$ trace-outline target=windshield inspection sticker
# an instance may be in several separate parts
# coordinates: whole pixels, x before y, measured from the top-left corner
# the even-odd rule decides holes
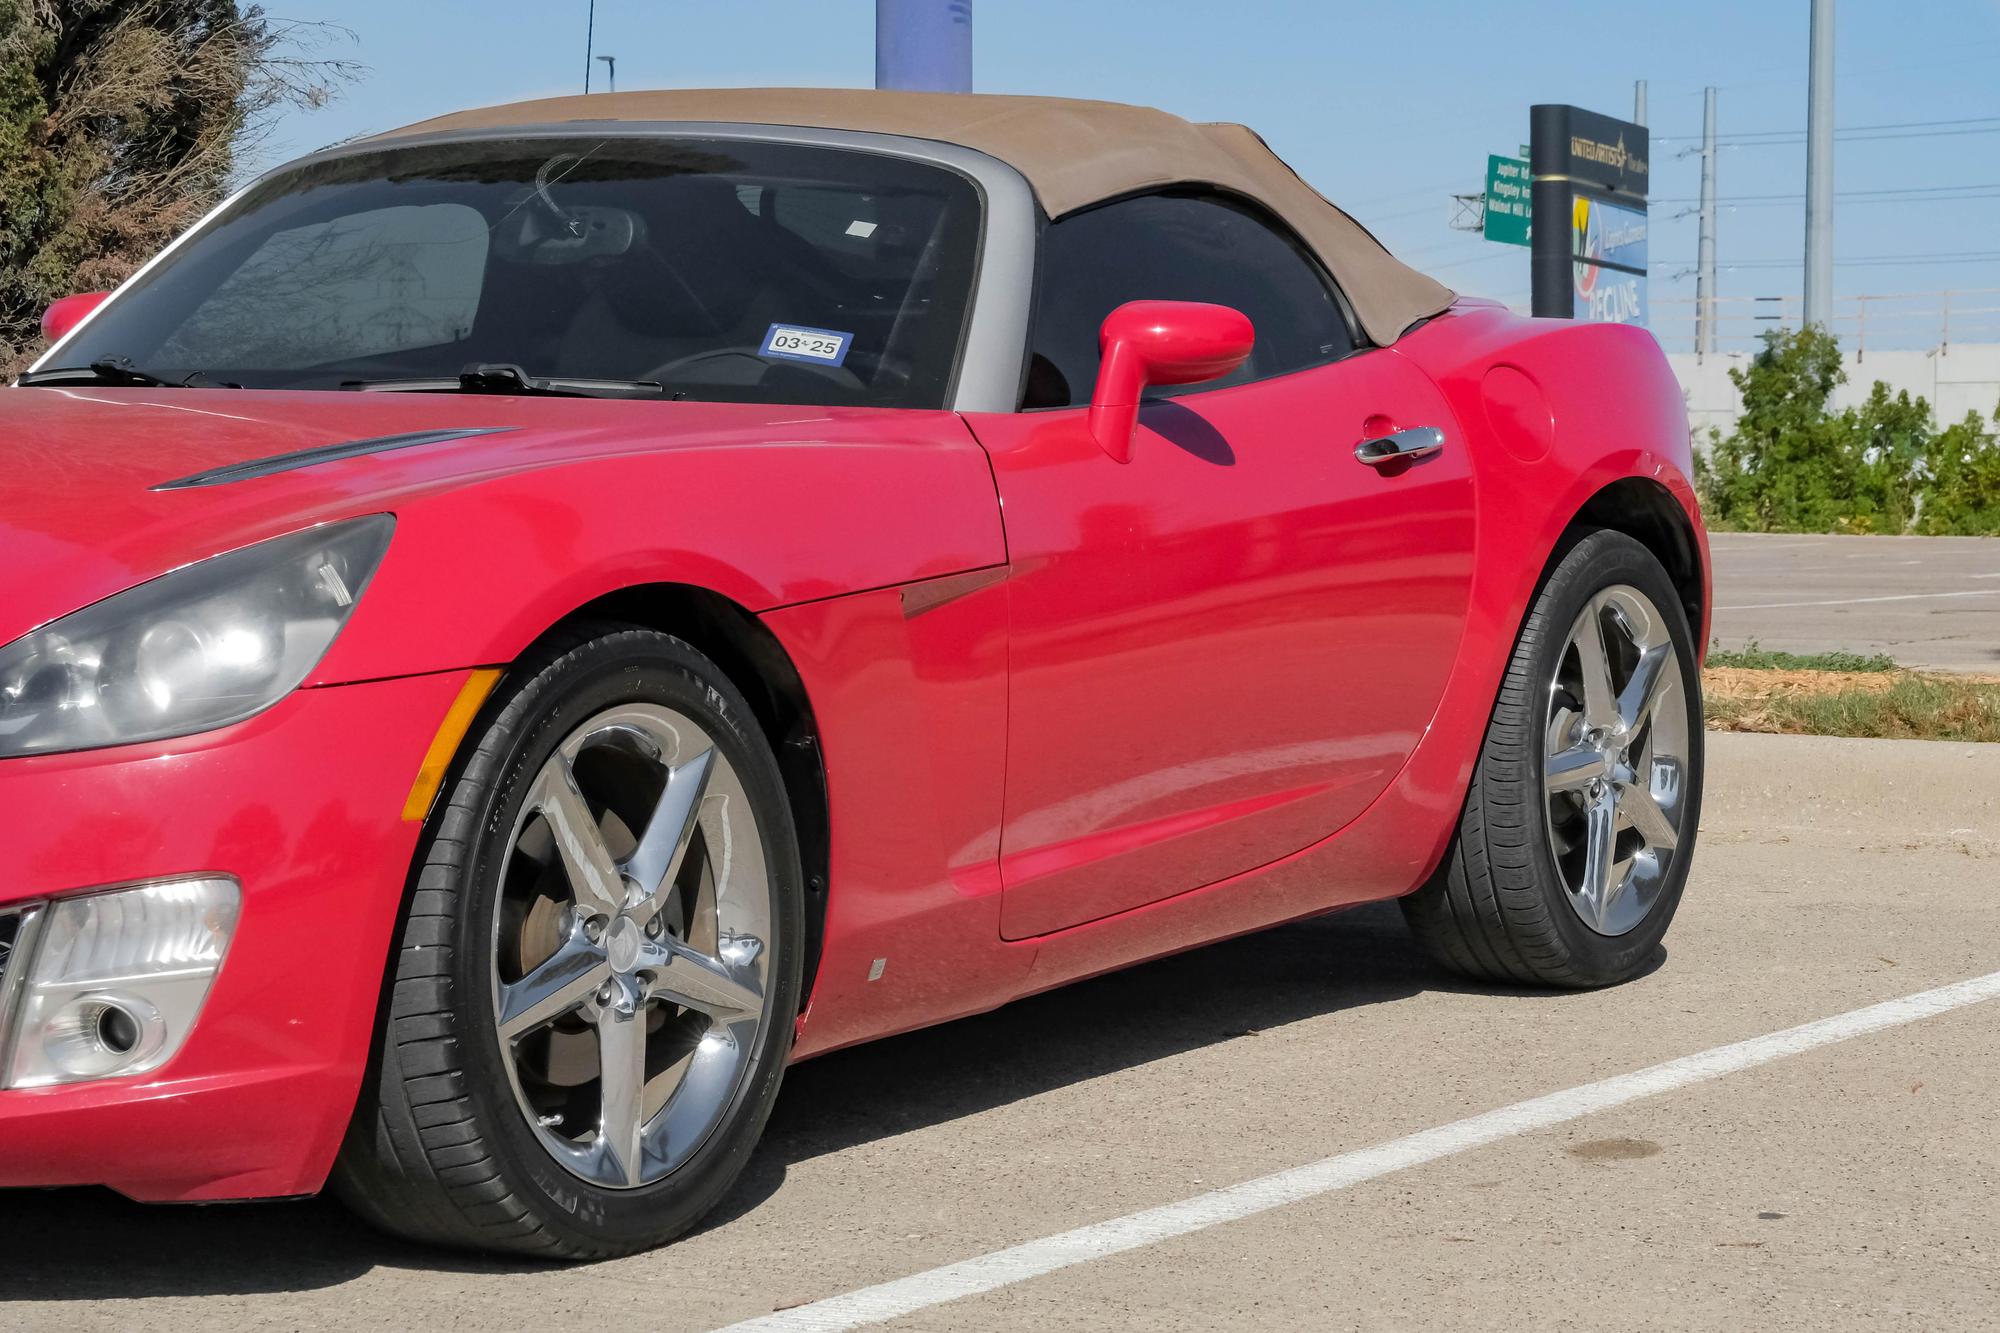
[[[844,361],[853,340],[853,333],[784,324],[772,324],[759,350],[763,356],[839,367]]]

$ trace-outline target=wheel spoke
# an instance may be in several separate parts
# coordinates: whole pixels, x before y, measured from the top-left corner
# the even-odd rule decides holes
[[[1585,611],[1575,639],[1578,654],[1586,722],[1594,728],[1613,728],[1619,722],[1618,697],[1612,678],[1609,648],[1604,635],[1602,605],[1594,601]]]
[[[671,770],[667,782],[635,850],[625,864],[625,872],[642,893],[642,910],[632,913],[640,921],[648,920],[678,875],[697,824],[697,818],[716,754],[712,748]]]
[[[697,1010],[718,1022],[731,1023],[762,1014],[762,994],[748,968],[702,953],[669,936],[648,944],[648,955],[642,964],[651,978],[647,996]],[[734,940],[726,943],[724,952],[753,957],[758,947],[754,941]]]
[[[1652,714],[1662,698],[1666,681],[1670,678],[1675,656],[1671,643],[1663,643],[1642,653],[1632,675],[1617,700],[1617,712],[1626,733],[1636,732]]]
[[[566,761],[559,755],[550,761],[536,787],[533,803],[548,824],[578,907],[592,914],[613,915],[621,909],[623,897],[622,882],[597,823],[581,793]]]
[[[500,987],[498,1025],[502,1037],[511,1041],[575,1009],[611,976],[603,951],[577,933],[563,943],[559,950],[516,982]]]
[[[1604,754],[1594,746],[1576,746],[1551,756],[1546,769],[1548,791],[1552,794],[1584,789],[1594,780],[1604,777],[1608,771]]]
[[[1617,835],[1617,803],[1609,791],[1593,801],[1587,810],[1587,828],[1581,894],[1599,929],[1607,926],[1611,900],[1616,891],[1613,865]]]
[[[1619,804],[1627,818],[1649,847],[1670,851],[1676,848],[1678,840],[1677,830],[1650,790],[1639,781],[1619,785]]]
[[[628,1186],[643,1182],[645,1062],[648,1012],[644,1006],[618,1002],[601,1007],[597,1024],[600,1059],[600,1120],[598,1134],[599,1150],[607,1156],[613,1173]]]

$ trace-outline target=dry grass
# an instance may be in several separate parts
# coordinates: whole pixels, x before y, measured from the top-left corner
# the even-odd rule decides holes
[[[2000,678],[1932,674],[1901,670],[1828,671],[1760,669],[1720,666],[1703,670],[1707,723],[1713,729],[1745,732],[2000,742]]]

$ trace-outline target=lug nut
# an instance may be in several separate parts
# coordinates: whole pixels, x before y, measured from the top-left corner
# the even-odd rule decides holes
[[[607,927],[607,919],[600,915],[593,915],[586,919],[584,926],[584,932],[588,940],[594,944],[600,942],[604,935]]]
[[[664,921],[657,915],[649,920],[645,928],[645,933],[649,938],[658,940],[664,931]]]

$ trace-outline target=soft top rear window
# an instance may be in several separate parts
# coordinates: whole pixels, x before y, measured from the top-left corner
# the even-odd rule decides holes
[[[329,389],[428,377],[452,379],[473,365],[519,366],[529,377],[657,382],[666,398],[932,408],[946,406],[970,300],[980,232],[980,198],[971,181],[947,169],[875,152],[754,140],[575,136],[487,139],[386,149],[321,160],[264,181],[93,320],[59,358],[67,365],[117,357],[165,379],[271,389]]]

